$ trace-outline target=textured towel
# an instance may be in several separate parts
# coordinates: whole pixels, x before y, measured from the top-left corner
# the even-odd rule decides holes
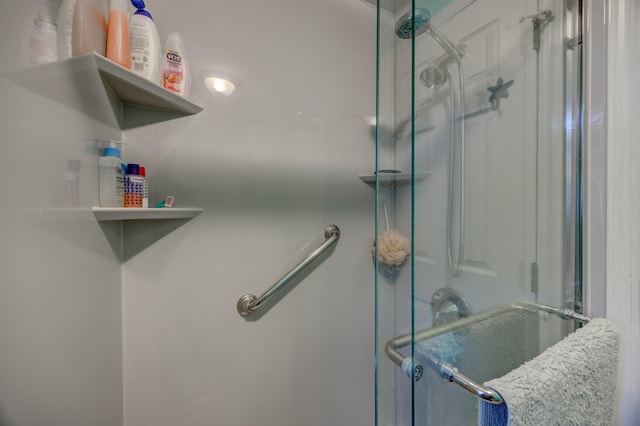
[[[484,402],[479,403],[479,425],[486,425],[609,425],[613,423],[614,405],[619,346],[619,335],[614,325],[606,319],[593,319],[584,327],[573,333],[535,358],[502,377],[488,381],[485,385],[497,391],[504,399],[507,404],[495,405]]]

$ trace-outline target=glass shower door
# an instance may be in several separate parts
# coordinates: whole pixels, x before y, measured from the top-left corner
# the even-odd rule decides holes
[[[567,88],[564,65],[570,52],[564,49],[572,13],[567,2],[520,0],[425,1],[380,3],[378,49],[377,222],[376,325],[377,347],[377,417],[379,425],[477,424],[477,397],[443,379],[442,362],[457,368],[478,383],[506,374],[563,336],[562,322],[543,319],[538,315],[500,316],[500,321],[472,321],[462,331],[424,340],[430,331],[522,301],[563,307],[567,302],[563,281],[567,273],[567,247],[574,243],[566,237],[567,215],[573,214],[570,189],[565,186],[565,176],[571,171],[568,129],[573,127],[564,107]],[[439,362],[428,361],[434,353]]]

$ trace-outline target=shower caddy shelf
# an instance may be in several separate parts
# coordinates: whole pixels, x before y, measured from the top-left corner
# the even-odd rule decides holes
[[[203,208],[119,208],[93,207],[92,211],[94,215],[99,222],[124,220],[157,220],[180,219],[191,219],[203,212]]]
[[[380,173],[379,178],[379,183],[386,186],[395,185],[404,185],[412,183],[412,173]],[[357,176],[365,183],[375,187],[376,181],[376,173],[371,174],[362,174]],[[418,181],[424,180],[432,173],[428,171],[415,173],[415,180]]]
[[[8,73],[7,77],[15,83],[108,124],[117,124],[121,130],[197,114],[203,110],[203,108],[183,98],[144,78],[97,53],[90,53],[84,55],[51,63],[39,65]]]

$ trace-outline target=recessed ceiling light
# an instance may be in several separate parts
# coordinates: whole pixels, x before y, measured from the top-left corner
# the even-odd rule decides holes
[[[221,93],[227,96],[231,95],[235,90],[235,84],[228,80],[220,77],[212,76],[207,76],[205,79],[206,88],[213,93]]]

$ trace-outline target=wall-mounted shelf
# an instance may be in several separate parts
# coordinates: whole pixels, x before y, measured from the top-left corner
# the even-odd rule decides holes
[[[92,207],[92,211],[113,249],[123,262],[149,247],[203,212],[203,208],[110,208]]]
[[[48,64],[38,65],[8,73],[7,77],[13,82],[101,121],[110,124],[118,125],[121,129],[125,129],[196,114],[202,111],[201,107],[136,74],[114,62],[96,53],[85,55]]]
[[[107,221],[130,220],[150,220],[183,219],[192,219],[204,211],[200,208],[113,208],[93,207],[92,211],[97,220],[102,222]]]
[[[412,173],[380,173],[379,177],[379,181],[381,185],[404,185],[412,183]],[[372,174],[362,174],[358,176],[362,181],[370,185],[375,185],[376,181],[376,173]],[[415,180],[418,181],[425,180],[432,172],[424,171],[426,172],[415,172]]]

